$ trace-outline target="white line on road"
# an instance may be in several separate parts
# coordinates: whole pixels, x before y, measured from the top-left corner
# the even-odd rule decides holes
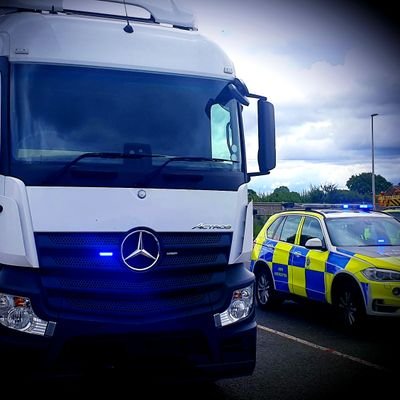
[[[276,330],[262,325],[258,325],[258,328],[264,331],[275,334],[280,336],[308,346],[346,359],[349,359],[360,364],[377,369],[383,371],[388,371],[386,368],[376,364],[370,362],[335,350],[322,346],[316,344],[296,337]]]

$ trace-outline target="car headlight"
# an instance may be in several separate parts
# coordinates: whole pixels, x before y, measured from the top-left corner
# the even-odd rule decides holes
[[[22,332],[43,336],[50,336],[54,333],[55,323],[42,320],[36,316],[31,306],[30,299],[26,297],[10,295],[2,293],[0,293],[0,324],[8,328]]]
[[[395,271],[391,270],[382,269],[374,268],[368,268],[364,270],[363,269],[362,273],[367,279],[375,281],[400,281],[400,272]]]
[[[218,327],[225,326],[239,321],[246,318],[250,313],[252,309],[253,305],[253,284],[251,285],[234,291],[232,297],[231,302],[229,306],[224,312],[216,314],[214,316],[215,325]]]

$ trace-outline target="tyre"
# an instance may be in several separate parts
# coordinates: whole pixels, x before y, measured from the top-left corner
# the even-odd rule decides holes
[[[342,328],[350,332],[355,332],[360,328],[365,320],[365,307],[362,294],[358,287],[353,283],[348,282],[341,285],[338,289],[334,299],[334,304],[339,322]]]
[[[259,307],[263,309],[268,309],[282,302],[282,299],[279,298],[274,288],[274,284],[270,270],[266,267],[262,267],[255,273],[256,279],[256,300]]]

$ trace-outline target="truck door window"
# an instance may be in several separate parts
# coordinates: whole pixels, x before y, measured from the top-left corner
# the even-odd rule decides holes
[[[211,137],[212,157],[230,160],[236,162],[240,160],[239,144],[233,135],[231,118],[237,119],[237,113],[233,110],[236,110],[235,103],[232,99],[228,104],[231,105],[230,109],[219,104],[212,105],[211,110]]]

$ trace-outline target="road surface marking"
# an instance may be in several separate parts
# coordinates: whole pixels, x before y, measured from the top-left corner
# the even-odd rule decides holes
[[[377,369],[383,371],[388,371],[387,368],[381,366],[370,362],[335,350],[322,346],[316,344],[296,337],[276,330],[271,328],[266,327],[262,325],[258,325],[258,328],[264,331],[275,334],[280,336],[308,346],[328,353],[333,354],[346,359],[349,359],[360,364]]]

